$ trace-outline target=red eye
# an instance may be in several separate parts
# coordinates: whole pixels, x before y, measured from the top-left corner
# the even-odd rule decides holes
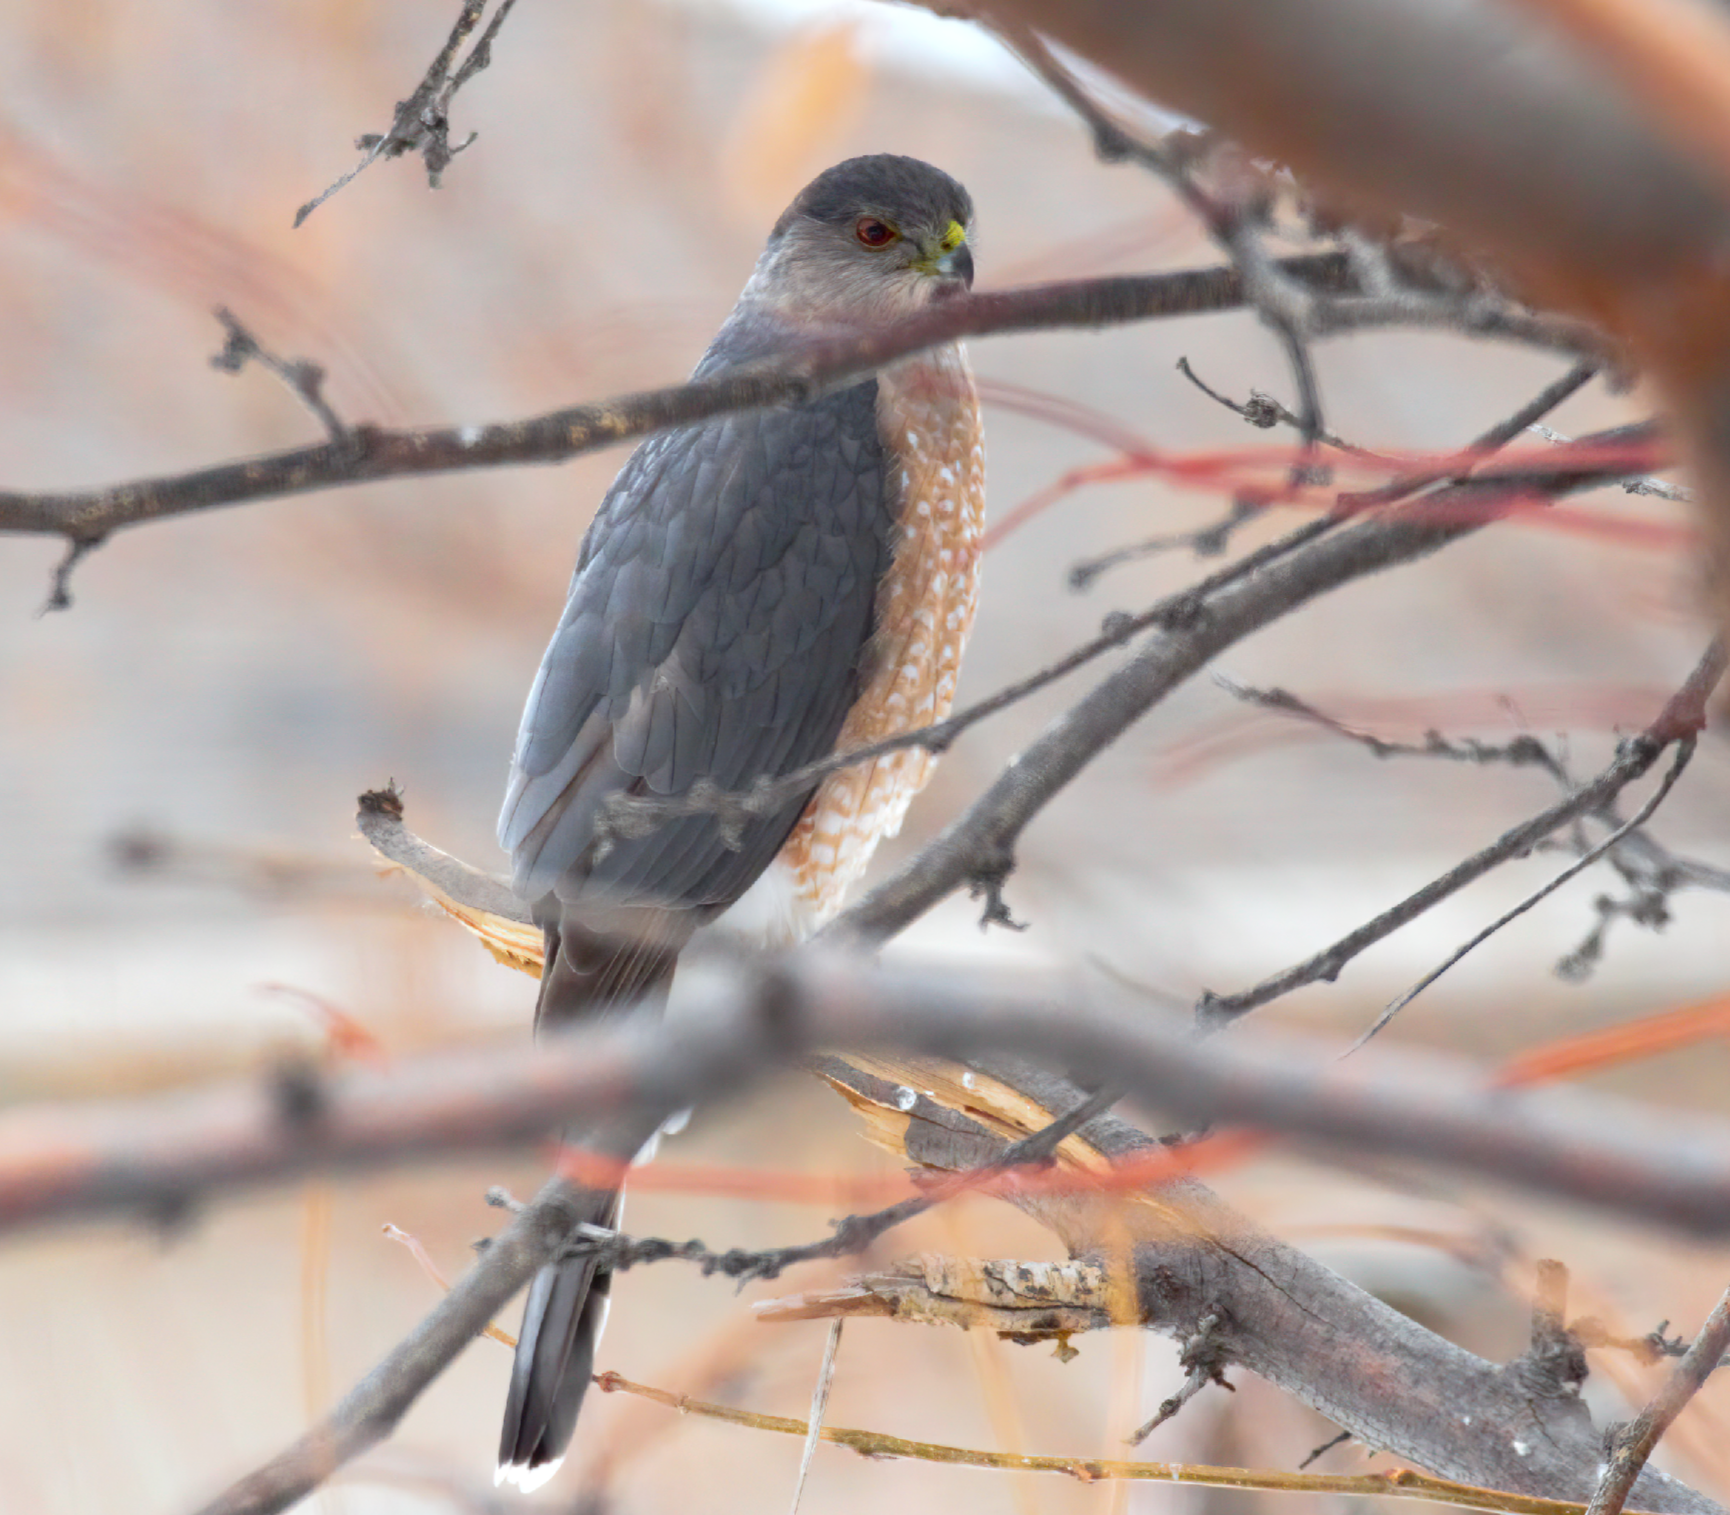
[[[859,242],[865,246],[874,248],[886,246],[897,238],[898,234],[893,227],[878,219],[867,217],[859,220],[855,227],[855,234]]]

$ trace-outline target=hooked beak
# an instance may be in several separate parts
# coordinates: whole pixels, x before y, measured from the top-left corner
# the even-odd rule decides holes
[[[934,260],[934,271],[942,277],[958,281],[965,288],[971,288],[974,280],[974,262],[970,247],[964,241],[953,249]]]

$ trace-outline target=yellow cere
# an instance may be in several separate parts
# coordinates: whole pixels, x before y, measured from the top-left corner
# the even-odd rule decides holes
[[[964,227],[957,221],[951,219],[939,245],[943,253],[949,253],[965,241],[966,235]]]

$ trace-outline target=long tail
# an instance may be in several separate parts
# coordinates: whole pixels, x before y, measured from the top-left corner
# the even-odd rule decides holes
[[[514,1482],[527,1492],[549,1479],[564,1459],[591,1376],[599,1339],[607,1317],[612,1275],[587,1257],[576,1257],[545,1266],[530,1284],[505,1407],[496,1482]],[[666,993],[688,929],[654,941],[601,938],[566,923],[547,927],[546,959],[536,1017],[537,1031],[605,1015],[609,1010]],[[573,1196],[572,1221],[615,1228],[621,1208],[619,1190],[579,1190]],[[581,1132],[566,1132],[567,1140],[581,1141]]]
[[[505,1407],[496,1482],[515,1482],[527,1493],[552,1476],[564,1459],[593,1370],[595,1355],[608,1313],[612,1272],[597,1269],[592,1259],[579,1258],[544,1267],[530,1285]],[[597,1194],[584,1219],[596,1225],[615,1226],[619,1210],[619,1194]]]

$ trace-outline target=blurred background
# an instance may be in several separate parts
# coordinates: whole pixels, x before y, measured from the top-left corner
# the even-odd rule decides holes
[[[0,486],[48,491],[166,472],[315,440],[313,420],[263,371],[213,372],[224,304],[277,352],[318,362],[344,419],[397,424],[500,420],[682,378],[728,309],[779,209],[813,173],[859,151],[911,152],[962,178],[979,206],[981,286],[1215,262],[1207,241],[1149,178],[1096,164],[1082,131],[970,25],[879,4],[594,0],[522,5],[453,111],[454,136],[480,135],[433,193],[418,162],[378,163],[294,231],[293,211],[354,163],[353,137],[383,129],[440,44],[458,7],[426,0],[10,0],[0,30]],[[556,467],[410,481],[228,509],[124,533],[77,568],[71,611],[40,616],[59,544],[0,540],[0,1101],[99,1099],[264,1068],[352,1021],[390,1052],[526,1037],[534,990],[377,870],[353,826],[354,795],[396,778],[418,832],[483,868],[503,866],[491,832],[520,708],[615,451]],[[421,1317],[436,1287],[381,1227],[409,1230],[449,1274],[498,1219],[480,1201],[489,1183],[532,1191],[540,1163],[532,1157],[224,1203],[170,1239],[130,1226],[46,1232],[0,1245],[0,1510],[183,1510],[276,1450]],[[1143,987],[1152,1014],[1179,1016],[1203,987],[1229,993],[1323,946],[1555,797],[1541,773],[1392,760],[1245,709],[1202,678],[1105,754],[1027,833],[1009,900],[1028,932],[979,934],[970,902],[953,900],[891,950],[949,961],[1102,973]],[[1686,520],[1666,502],[1611,491],[1587,501],[1587,530],[1504,524],[1426,564],[1349,588],[1232,651],[1220,672],[1279,685],[1389,737],[1559,735],[1582,776],[1657,710],[1705,645],[1686,553],[1632,541],[1623,524]],[[1641,1333],[1667,1318],[1690,1333],[1721,1290],[1727,1257],[1509,1196],[1269,1157],[1219,1178],[1234,1203],[1475,1350],[1505,1359],[1524,1344],[1523,1258],[1558,1256],[1575,1270],[1575,1307]],[[1055,401],[1175,451],[1266,443],[1175,371],[1179,356],[1225,394],[1292,396],[1276,345],[1243,315],[978,342],[996,517],[1114,453]],[[1167,1341],[1096,1336],[1074,1362],[961,1335],[865,1322],[846,1333],[829,1421],[962,1445],[1109,1457],[1179,1379]],[[1588,875],[1500,935],[1403,1014],[1391,1035],[1491,1060],[1725,990],[1730,897],[1681,894],[1662,934],[1619,925],[1588,983],[1555,976],[1615,879]],[[1146,479],[1076,489],[994,544],[961,699],[981,697],[1209,567],[1182,553],[1143,560],[1071,592],[1070,565],[1124,543],[1213,520],[1227,502]],[[824,1327],[758,1327],[730,1287],[673,1264],[624,1278],[601,1362],[639,1380],[780,1414],[805,1412]],[[1375,449],[1449,450],[1511,411],[1562,369],[1557,359],[1433,335],[1336,341],[1318,353],[1329,427]],[[549,1505],[604,1487],[622,1510],[756,1510],[789,1498],[799,1445],[613,1397],[597,1398]],[[319,1498],[346,1515],[481,1507],[509,1356],[481,1342],[423,1399],[392,1442]],[[1237,1508],[1248,1497],[864,1461],[822,1448],[803,1499],[806,1511]],[[1562,864],[1545,853],[1498,873],[1265,1019],[1344,1035]],[[852,1173],[882,1167],[839,1100],[796,1082],[746,1108],[704,1112],[675,1147],[682,1160]],[[1262,1384],[1205,1396],[1143,1448],[1154,1458],[1294,1467],[1332,1428]],[[1086,673],[972,731],[950,755],[883,863],[906,857],[1089,681]],[[755,1246],[821,1235],[825,1210],[654,1193],[631,1202],[632,1230]],[[1730,866],[1730,754],[1715,731],[1652,830],[1681,853]],[[1054,1257],[1055,1242],[1006,1208],[972,1201],[927,1219],[889,1249]],[[1714,1045],[1599,1076],[1595,1088],[1724,1112],[1726,1052]],[[1730,1495],[1729,1397],[1720,1385],[1665,1444],[1674,1467]],[[1595,385],[1551,420],[1570,435],[1643,412]],[[1591,1391],[1612,1416],[1652,1375],[1600,1353]],[[816,1285],[815,1270],[746,1297]],[[1278,511],[1244,545],[1297,521]]]

